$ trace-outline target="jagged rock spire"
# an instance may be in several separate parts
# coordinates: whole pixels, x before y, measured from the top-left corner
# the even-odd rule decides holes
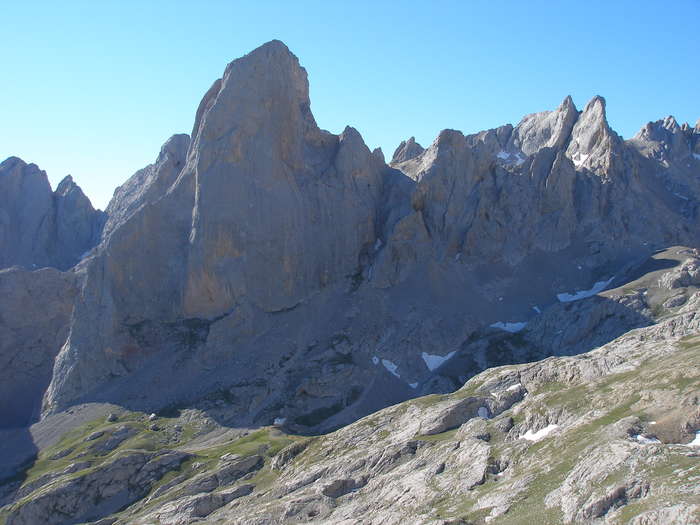
[[[423,153],[424,149],[420,144],[415,141],[415,137],[411,136],[407,141],[402,141],[395,151],[393,155],[391,163],[394,164],[407,161],[416,157]]]
[[[532,155],[544,147],[560,148],[566,144],[578,116],[578,112],[571,97],[567,96],[556,110],[530,114],[523,118],[513,131],[507,151],[521,151],[526,155]]]
[[[602,176],[608,172],[613,162],[613,150],[620,141],[619,136],[609,127],[606,116],[606,102],[603,97],[596,95],[588,103],[580,115],[572,131],[566,154],[572,161],[576,169],[586,169]]]

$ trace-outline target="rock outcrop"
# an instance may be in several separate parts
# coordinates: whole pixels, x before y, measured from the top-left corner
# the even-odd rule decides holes
[[[189,136],[185,134],[178,134],[169,138],[161,148],[159,155],[155,162],[138,171],[123,184],[116,189],[113,197],[105,211],[107,219],[102,233],[103,237],[108,237],[112,231],[134,214],[138,208],[154,201],[163,196],[174,182],[184,166],[190,142]]]
[[[32,525],[38,523],[60,525],[68,521],[75,522],[93,521],[115,512],[146,495],[154,483],[161,479],[168,472],[179,469],[180,465],[188,458],[187,454],[168,451],[152,454],[139,452],[121,456],[109,464],[67,480],[60,480],[42,489],[41,493],[8,515],[7,525]]]
[[[28,164],[16,157],[11,157],[0,163],[0,269],[16,265],[31,269],[50,266],[63,270],[70,268],[80,260],[84,254],[97,244],[105,219],[104,213],[94,209],[79,187],[74,183],[70,175],[64,178],[53,193],[45,172],[41,171],[35,164]]]
[[[74,300],[78,292],[75,275],[48,268],[32,271],[14,267],[9,269],[0,270],[0,428],[27,426],[39,417],[41,405],[41,400],[51,378],[55,358],[68,335]]]
[[[424,148],[420,144],[415,141],[415,137],[410,137],[407,141],[402,141],[395,151],[391,161],[392,165],[408,161],[418,156],[424,152]]]

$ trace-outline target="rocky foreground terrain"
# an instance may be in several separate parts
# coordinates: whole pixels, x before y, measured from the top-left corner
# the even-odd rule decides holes
[[[676,247],[656,256],[655,261],[677,261],[673,269],[651,270],[624,286],[581,301],[593,305],[607,300],[633,302],[655,313],[655,324],[629,332],[596,350],[573,357],[550,358],[536,363],[495,367],[474,377],[455,393],[422,397],[391,406],[332,433],[307,437],[289,432],[282,420],[272,426],[237,428],[224,427],[204,411],[189,409],[151,415],[108,405],[82,406],[67,415],[77,422],[89,418],[62,436],[52,432],[54,415],[33,426],[32,433],[47,440],[35,463],[4,485],[2,519],[7,525],[45,523],[153,524],[228,523],[253,524],[298,523],[406,523],[462,524],[490,522],[508,524],[602,523],[618,524],[697,523],[700,513],[700,254],[693,249]]]
[[[96,211],[70,177],[52,191],[44,171],[13,156],[0,164],[0,449],[0,524],[378,523],[635,523],[700,524],[700,229],[700,126],[679,125],[672,116],[649,124],[626,141],[607,125],[605,99],[596,96],[580,111],[569,96],[554,110],[528,115],[519,123],[471,135],[445,129],[427,149],[409,139],[400,144],[388,165],[381,150],[370,151],[353,127],[336,136],[318,127],[311,112],[306,72],[284,44],[275,40],[232,62],[201,100],[191,135],[173,135],[155,160],[115,190],[106,212]]]

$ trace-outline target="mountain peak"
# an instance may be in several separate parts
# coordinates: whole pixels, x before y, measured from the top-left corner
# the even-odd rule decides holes
[[[0,171],[8,170],[18,165],[23,166],[28,165],[21,158],[14,156],[10,156],[3,161],[0,165]]]
[[[673,132],[679,128],[679,126],[674,116],[670,115],[663,119],[663,127],[668,130]]]
[[[558,109],[559,111],[568,110],[572,110],[577,111],[577,109],[571,96],[572,95],[567,95],[560,105]]]
[[[578,112],[571,97],[567,96],[556,110],[529,114],[523,118],[513,131],[508,148],[522,151],[526,155],[532,155],[544,147],[560,148],[564,146],[569,137],[578,116]]]
[[[602,111],[603,114],[605,114],[606,108],[606,102],[605,98],[599,95],[595,95],[586,105],[584,109],[584,112],[596,110],[597,111]]]
[[[588,102],[580,115],[572,132],[566,154],[572,161],[576,168],[589,170],[600,175],[607,173],[613,161],[612,151],[616,143],[620,140],[616,133],[609,127],[606,116],[606,101],[602,96],[596,95]]]
[[[77,188],[77,186],[74,181],[70,174],[64,177],[59,183],[56,189],[55,193],[60,195],[64,195],[73,189],[74,187]]]
[[[283,137],[304,136],[310,132],[319,132],[311,113],[307,75],[297,58],[281,41],[274,40],[259,47],[248,54],[229,63],[225,69],[223,77],[215,82],[203,98],[197,113],[192,139],[193,148],[206,143],[212,144],[225,137],[231,151],[241,151],[242,144],[264,130],[267,135],[276,137],[275,142],[285,142]]]
[[[391,163],[393,164],[407,161],[418,156],[423,153],[424,149],[420,144],[415,141],[415,137],[411,136],[408,140],[402,141],[395,151],[393,155]]]

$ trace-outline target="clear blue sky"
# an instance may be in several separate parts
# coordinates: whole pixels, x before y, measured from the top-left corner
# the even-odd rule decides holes
[[[4,0],[1,8],[0,57],[3,73],[0,83],[0,160],[13,154],[46,170],[53,185],[70,172],[97,206],[105,207],[115,187],[156,157],[161,144],[173,133],[190,132],[199,100],[227,63],[273,38],[285,41],[309,72],[312,109],[320,126],[338,134],[347,123],[359,129],[370,148],[381,146],[388,158],[400,140],[412,135],[427,146],[442,128],[455,128],[468,133],[519,120],[524,114],[554,108],[569,93],[580,109],[595,93],[607,97],[610,124],[627,139],[645,123],[671,114],[692,124],[700,117],[700,0],[648,1],[422,1],[275,1],[255,2],[103,1],[27,2]]]

